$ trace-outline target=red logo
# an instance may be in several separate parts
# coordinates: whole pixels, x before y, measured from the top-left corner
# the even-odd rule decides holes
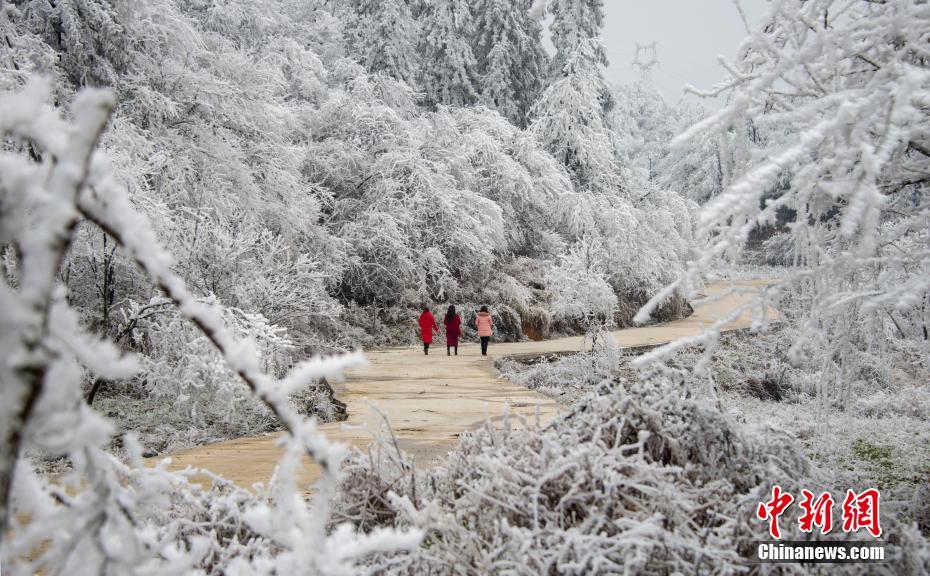
[[[802,497],[800,505],[804,513],[799,519],[800,531],[810,533],[815,526],[820,527],[822,534],[827,534],[833,529],[833,516],[832,512],[834,501],[831,495],[827,492],[823,492],[815,501],[813,493],[805,489],[801,491]]]
[[[760,503],[756,513],[759,518],[764,520],[769,518],[770,524],[769,531],[773,538],[780,539],[781,535],[778,523],[779,518],[795,499],[790,494],[782,492],[780,486],[774,485],[772,492],[772,499],[767,502]]]
[[[882,534],[882,529],[879,522],[880,504],[880,495],[878,489],[870,488],[857,495],[851,490],[847,490],[847,494],[842,506],[843,510],[843,531],[848,532],[855,532],[864,527],[876,538]]]
[[[876,539],[883,533],[880,524],[880,492],[876,489],[870,488],[858,494],[849,489],[842,504],[842,528],[844,532],[856,532],[864,527]],[[824,536],[833,530],[833,509],[835,502],[830,492],[824,492],[815,498],[814,493],[802,488],[799,504],[803,514],[798,519],[799,528],[802,532],[811,533],[818,527]],[[781,539],[779,520],[794,501],[794,497],[775,484],[770,500],[759,503],[755,514],[760,520],[769,520],[769,532],[773,539]]]

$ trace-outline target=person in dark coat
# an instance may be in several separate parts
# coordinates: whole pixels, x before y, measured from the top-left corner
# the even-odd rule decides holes
[[[444,323],[446,335],[447,347],[447,356],[451,354],[449,349],[453,348],[457,356],[458,342],[461,332],[461,318],[456,312],[455,305],[450,305],[444,318]]]
[[[428,355],[429,346],[432,342],[434,332],[438,334],[439,330],[434,317],[427,306],[424,309],[420,316],[418,321],[424,346],[424,354]]]

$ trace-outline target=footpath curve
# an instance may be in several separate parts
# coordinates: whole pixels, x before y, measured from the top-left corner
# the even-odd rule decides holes
[[[497,377],[493,359],[504,357],[578,352],[582,344],[582,337],[511,343],[491,343],[488,357],[482,357],[477,343],[460,344],[458,356],[447,357],[442,335],[428,357],[424,355],[420,346],[365,352],[369,365],[347,372],[343,381],[333,386],[338,398],[347,405],[348,420],[321,425],[320,430],[331,440],[364,449],[373,441],[372,430],[378,430],[384,418],[372,410],[371,403],[387,418],[400,448],[412,456],[417,465],[424,466],[450,449],[463,431],[479,427],[486,419],[497,420],[503,416],[506,404],[511,415],[523,414],[531,421],[537,416],[544,422],[552,418],[559,408],[555,400]],[[173,471],[190,467],[209,470],[247,489],[257,482],[268,482],[283,452],[276,445],[277,434],[238,439],[199,447],[170,455]],[[694,304],[694,314],[686,318],[656,325],[614,331],[610,334],[623,348],[663,344],[679,338],[698,334],[751,298],[755,290],[767,283],[761,280],[709,283],[705,289],[706,300]],[[752,314],[746,310],[738,318],[726,325],[725,330],[748,328],[752,322]],[[302,484],[309,485],[319,476],[315,465],[304,464],[300,479]],[[718,299],[732,285],[750,290]],[[205,482],[206,478],[194,476],[193,481]],[[153,464],[163,459],[158,457],[151,460]]]

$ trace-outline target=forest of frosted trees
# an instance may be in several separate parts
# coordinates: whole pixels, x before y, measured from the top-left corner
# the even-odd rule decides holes
[[[329,443],[316,426],[341,415],[326,381],[363,362],[361,349],[413,344],[413,320],[424,306],[473,308],[491,301],[498,337],[509,340],[587,333],[686,316],[706,277],[759,268],[771,282],[746,309],[779,309],[779,327],[759,317],[783,393],[801,410],[901,418],[916,430],[905,473],[887,487],[886,534],[906,559],[893,565],[842,565],[846,573],[926,574],[930,569],[930,435],[930,343],[930,4],[920,0],[774,0],[722,68],[720,84],[690,91],[726,102],[709,113],[692,98],[673,105],[647,83],[614,87],[606,77],[603,0],[14,0],[0,0],[0,523],[2,570],[8,574],[612,574],[743,573],[746,547],[766,534],[749,511],[772,485],[837,487],[809,449],[818,442],[730,410],[722,371],[749,371],[753,361],[728,361],[755,344],[731,343],[713,326],[700,338],[659,348],[631,362],[612,345],[513,377],[584,389],[561,416],[541,429],[485,427],[463,437],[444,463],[411,475],[401,455],[388,467]],[[143,456],[269,431],[283,431],[284,458],[270,484],[252,493],[218,477],[205,489],[163,466],[144,467]],[[320,464],[324,474],[308,499],[295,471],[305,454]],[[898,385],[904,374],[925,387]]]

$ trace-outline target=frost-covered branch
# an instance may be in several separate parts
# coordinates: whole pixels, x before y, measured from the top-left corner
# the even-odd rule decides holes
[[[71,105],[72,123],[62,119],[59,111],[47,105],[48,83],[33,81],[22,92],[0,95],[0,131],[12,147],[0,155],[0,188],[3,192],[0,239],[17,247],[18,284],[0,283],[0,303],[6,313],[0,344],[2,431],[0,442],[0,497],[3,570],[14,574],[143,571],[156,574],[177,574],[204,568],[214,573],[231,568],[261,574],[273,572],[347,574],[358,556],[413,546],[420,540],[419,532],[387,530],[361,536],[348,526],[326,534],[327,502],[338,474],[342,448],[329,443],[317,432],[315,422],[302,420],[286,403],[287,395],[317,378],[331,377],[363,361],[359,353],[302,363],[281,383],[262,372],[254,346],[235,337],[217,314],[194,297],[170,267],[172,261],[145,220],[132,209],[122,187],[112,177],[107,159],[95,149],[113,106],[113,96],[106,90],[81,91]],[[99,225],[129,253],[188,318],[204,332],[253,391],[286,424],[286,454],[266,499],[199,491],[180,476],[141,467],[140,450],[131,437],[124,439],[135,466],[125,467],[103,449],[113,431],[108,423],[87,407],[80,395],[81,365],[99,378],[116,381],[133,375],[139,367],[134,358],[122,356],[112,343],[88,335],[66,302],[58,280],[58,271],[82,215]],[[210,505],[226,507],[242,526],[243,537],[255,546],[247,557],[234,554],[239,538],[226,539],[222,518],[196,529],[183,516]],[[307,452],[325,469],[311,515],[293,473]],[[55,481],[63,490],[33,472],[27,454],[67,458],[73,468]],[[26,142],[41,152],[29,157],[20,150]],[[279,520],[270,525],[265,521],[267,513]]]

